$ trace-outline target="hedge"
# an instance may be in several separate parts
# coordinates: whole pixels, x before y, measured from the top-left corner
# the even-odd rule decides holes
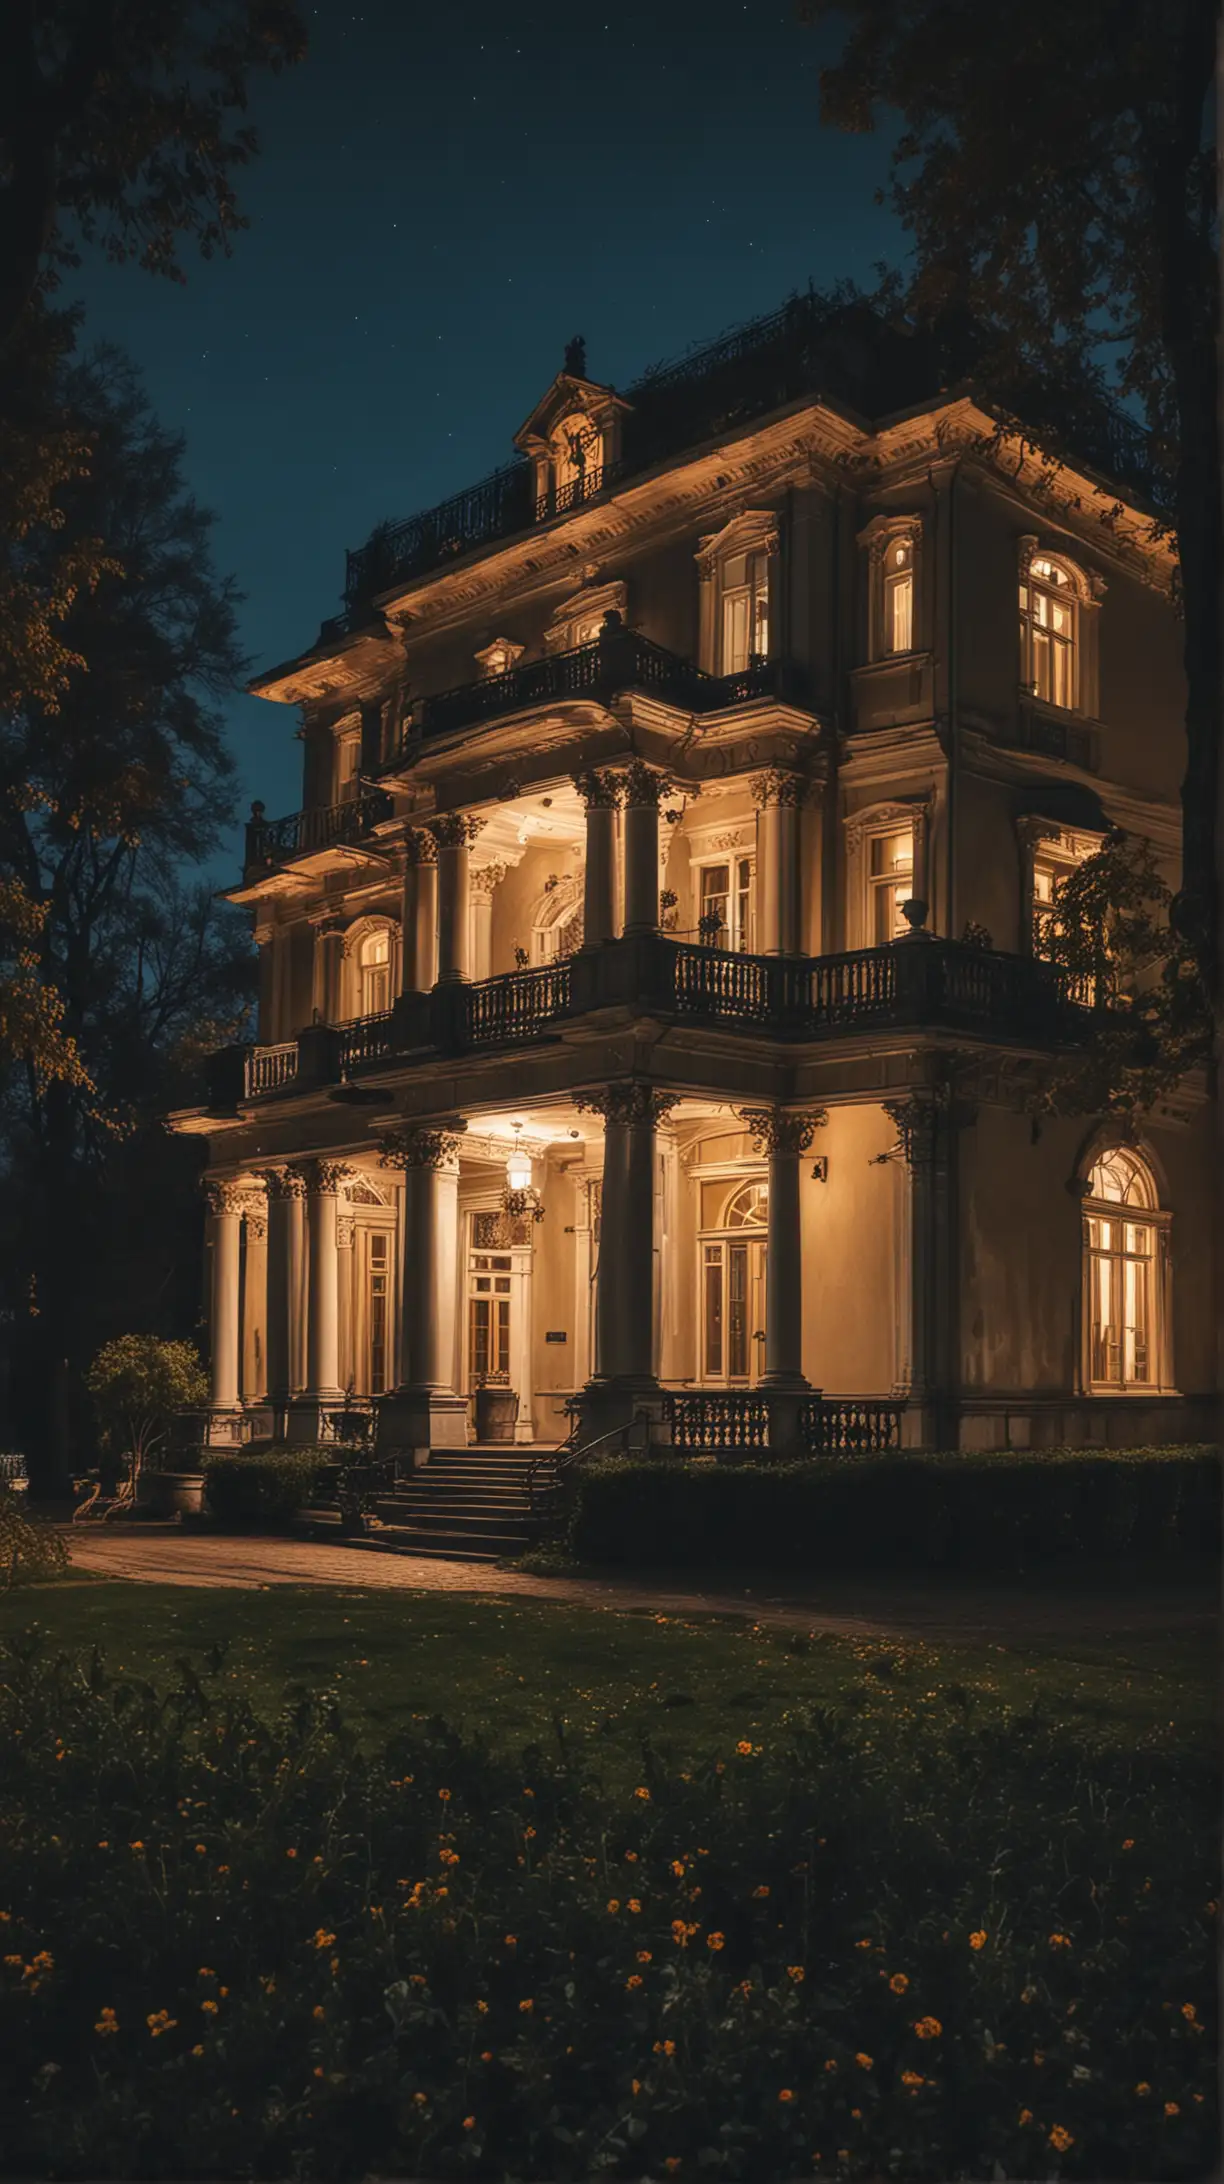
[[[330,1701],[299,1691],[279,1719],[262,1717],[218,1654],[165,1692],[27,1631],[0,1655],[0,2053],[1,2175],[29,2179],[540,2179],[670,2184],[939,2184],[950,2178],[1189,2180],[1217,2173],[1218,1772],[1213,1756],[1151,1746],[1123,1754],[962,1690],[927,1695],[928,1667],[889,1648],[890,1677],[864,1676],[841,1706],[819,1706],[763,1748],[728,1719],[724,1755],[679,1772],[646,1744],[636,1785],[607,1790],[585,1745],[558,1721],[558,1747],[494,1756],[438,1720],[412,1722],[378,1755],[365,1753]]]
[[[282,1447],[256,1453],[213,1454],[204,1465],[204,1507],[220,1526],[278,1528],[289,1526],[305,1505],[316,1496],[326,1475],[335,1471],[335,1457],[313,1446],[293,1449]]]
[[[975,1573],[1134,1557],[1182,1565],[1218,1553],[1220,1544],[1220,1462],[1218,1449],[1203,1447],[1136,1450],[902,1454],[778,1464],[697,1462],[674,1459],[609,1458],[577,1472],[566,1539],[573,1558],[591,1564],[684,1567],[753,1567],[780,1571],[943,1570]]]

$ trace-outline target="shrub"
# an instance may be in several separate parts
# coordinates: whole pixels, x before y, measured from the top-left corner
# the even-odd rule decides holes
[[[0,1592],[24,1584],[42,1582],[61,1574],[68,1566],[68,1554],[63,1540],[45,1524],[27,1514],[22,1498],[0,1483]]]
[[[673,1458],[603,1460],[577,1472],[566,1540],[573,1557],[591,1563],[804,1570],[955,1570],[966,1574],[1133,1556],[1177,1561],[1219,1552],[1220,1467],[1218,1450],[1177,1448],[1152,1450],[961,1453],[927,1456],[896,1454],[795,1463],[692,1464]]]
[[[133,1486],[142,1468],[162,1450],[177,1412],[207,1403],[208,1381],[195,1348],[187,1342],[166,1340],[156,1336],[131,1334],[111,1340],[97,1353],[86,1378],[101,1433],[112,1456],[129,1456]]]
[[[219,1658],[168,1694],[44,1651],[28,1633],[0,1663],[0,1769],[6,1821],[0,1952],[0,2110],[6,2118],[5,2174],[70,2178],[407,2177],[736,2179],[1026,2177],[1187,2179],[1211,2173],[1216,2152],[1217,1769],[1158,1750],[1109,1754],[988,1701],[924,1704],[925,1664],[902,1660],[852,1708],[820,1708],[764,1753],[729,1721],[725,1757],[677,1775],[647,1747],[637,1785],[608,1795],[570,1744],[496,1759],[437,1720],[415,1724],[376,1759],[363,1754],[332,1704],[300,1693],[279,1720],[261,1720]]]
[[[335,1458],[314,1447],[289,1448],[281,1447],[258,1453],[208,1454],[204,1467],[204,1509],[223,1526],[272,1528],[287,1527],[317,1492],[323,1478],[335,1468]]]

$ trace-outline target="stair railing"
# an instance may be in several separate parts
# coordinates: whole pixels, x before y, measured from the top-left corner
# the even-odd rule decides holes
[[[527,1483],[530,1520],[543,1526],[550,1517],[555,1519],[565,1485],[579,1464],[598,1452],[607,1451],[619,1442],[619,1453],[630,1452],[630,1437],[638,1426],[644,1427],[646,1436],[641,1453],[649,1448],[650,1414],[639,1408],[629,1420],[588,1441],[581,1440],[581,1418],[577,1413],[567,1439],[551,1451],[542,1450],[536,1454],[528,1470]],[[537,1476],[547,1463],[551,1465],[554,1475],[547,1489],[541,1489]],[[549,1497],[548,1508],[541,1506],[545,1491]]]

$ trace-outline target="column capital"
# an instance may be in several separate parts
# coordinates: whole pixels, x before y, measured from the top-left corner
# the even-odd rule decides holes
[[[200,1180],[200,1187],[205,1199],[207,1211],[210,1216],[230,1215],[239,1216],[244,1212],[250,1187],[234,1180],[205,1177]]]
[[[351,1178],[353,1173],[349,1163],[329,1157],[313,1157],[297,1163],[297,1172],[301,1174],[308,1195],[336,1195]]]
[[[617,808],[621,802],[622,784],[620,777],[611,769],[592,767],[573,774],[571,778],[574,786],[589,811],[594,808]]]
[[[634,758],[622,772],[621,781],[627,807],[657,807],[662,799],[675,787],[671,776],[660,769],[648,765],[639,758]]]
[[[750,780],[750,792],[757,807],[761,809],[768,805],[798,808],[805,802],[812,785],[804,776],[782,767],[768,767]]]
[[[508,868],[504,862],[495,861],[471,870],[469,883],[472,893],[490,898],[496,888],[505,879]]]
[[[353,1248],[356,1223],[355,1215],[350,1212],[337,1214],[336,1243],[338,1250],[347,1250]]]
[[[445,1167],[457,1158],[467,1126],[463,1118],[452,1117],[443,1122],[427,1125],[406,1125],[386,1133],[380,1140],[380,1158],[382,1166],[409,1169]]]
[[[248,1241],[262,1242],[266,1240],[268,1227],[266,1210],[255,1210],[248,1204],[245,1210],[245,1228]]]
[[[410,826],[405,829],[403,845],[406,860],[411,866],[436,865],[438,844],[433,833],[424,827],[419,828]]]
[[[595,1090],[574,1095],[574,1104],[580,1112],[598,1113],[608,1123],[625,1125],[656,1124],[663,1120],[678,1103],[682,1095],[661,1090],[637,1080],[626,1080]]]
[[[929,1163],[934,1156],[937,1119],[948,1112],[951,1102],[951,1089],[947,1084],[881,1103],[898,1130],[899,1147],[906,1164],[912,1167]]]
[[[807,1150],[817,1129],[827,1123],[827,1111],[822,1108],[801,1111],[767,1108],[738,1110],[739,1118],[747,1127],[757,1153],[764,1152],[771,1156],[800,1156]]]
[[[427,830],[439,849],[459,847],[475,840],[486,824],[485,819],[460,812],[449,812],[427,821]]]
[[[260,1171],[261,1179],[265,1186],[269,1202],[276,1200],[284,1201],[304,1198],[306,1191],[305,1179],[295,1168],[283,1168],[270,1168]]]

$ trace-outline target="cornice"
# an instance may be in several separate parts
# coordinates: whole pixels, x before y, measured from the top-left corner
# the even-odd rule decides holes
[[[973,772],[980,777],[1014,787],[1071,783],[1084,788],[1097,798],[1108,820],[1126,831],[1144,835],[1156,849],[1179,855],[1182,842],[1182,816],[1179,802],[1152,797],[1125,784],[1109,780],[1066,761],[992,740],[980,731],[962,731],[964,752]]]

